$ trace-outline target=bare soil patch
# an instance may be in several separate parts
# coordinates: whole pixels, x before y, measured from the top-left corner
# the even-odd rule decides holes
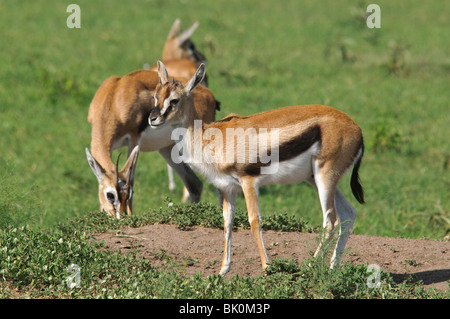
[[[105,249],[118,250],[123,253],[127,253],[132,249],[138,249],[141,257],[149,259],[154,266],[177,270],[188,276],[199,273],[205,276],[218,273],[220,269],[223,247],[223,231],[218,229],[195,226],[187,230],[180,230],[176,225],[164,224],[156,224],[137,228],[128,228],[115,232],[108,232],[96,235],[95,240],[105,242]],[[419,240],[360,235],[352,234],[348,242],[345,255],[341,260],[357,264],[378,264],[382,270],[392,273],[393,279],[400,282],[412,275],[415,280],[421,280],[427,288],[433,286],[442,290],[450,289],[448,282],[450,278],[450,242],[423,239]],[[270,231],[263,231],[263,236],[269,259],[273,260],[278,257],[289,259],[294,258],[300,262],[310,257],[316,246],[318,234],[309,233]],[[231,269],[227,276],[256,276],[262,274],[256,243],[249,230],[238,229],[232,233],[232,262]]]

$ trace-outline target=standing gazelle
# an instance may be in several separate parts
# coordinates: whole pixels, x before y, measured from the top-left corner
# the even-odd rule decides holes
[[[291,183],[303,181],[309,182],[318,192],[323,214],[323,225],[326,233],[314,256],[322,253],[323,244],[329,239],[331,232],[337,224],[339,228],[339,236],[331,261],[331,267],[337,265],[352,229],[356,215],[356,211],[337,188],[338,182],[348,169],[354,166],[350,183],[353,194],[360,203],[364,202],[363,190],[359,180],[358,172],[364,149],[361,130],[355,122],[342,112],[330,107],[319,105],[291,106],[244,117],[232,115],[222,120],[208,124],[197,121],[199,117],[193,105],[192,92],[204,76],[205,68],[202,64],[194,75],[187,83],[170,82],[164,65],[158,61],[158,73],[161,83],[157,86],[155,94],[155,107],[150,114],[149,123],[151,127],[178,127],[171,136],[181,140],[175,145],[182,148],[184,161],[206,176],[219,191],[223,199],[223,210],[225,239],[223,259],[220,274],[225,274],[230,270],[231,237],[237,191],[243,190],[246,202],[251,230],[257,242],[263,269],[267,264],[267,255],[263,244],[258,199],[258,187],[262,185]],[[176,157],[180,152],[176,148],[171,155]]]
[[[132,200],[135,169],[139,151],[147,152],[158,151],[181,178],[188,191],[191,202],[199,202],[203,186],[201,181],[185,163],[173,163],[170,154],[174,142],[170,137],[171,129],[168,127],[155,129],[148,126],[148,116],[154,107],[153,94],[159,80],[156,72],[145,70],[138,70],[121,77],[113,76],[104,81],[96,93],[90,105],[88,120],[92,126],[91,153],[86,149],[87,159],[92,170],[98,179],[101,210],[105,210],[108,214],[119,219],[122,211],[132,215]],[[211,122],[214,118],[217,101],[211,91],[200,84],[193,93],[193,98],[196,110],[201,118],[207,122]],[[118,171],[118,159],[115,165],[111,159],[111,151],[124,146],[128,146],[128,158],[122,169]]]

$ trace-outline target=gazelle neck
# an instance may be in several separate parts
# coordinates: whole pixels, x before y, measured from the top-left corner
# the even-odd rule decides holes
[[[110,143],[105,144],[101,139],[97,139],[93,138],[91,142],[91,151],[93,156],[97,161],[105,170],[110,171],[115,171],[115,165],[112,161],[111,159],[112,149],[112,145],[110,145]]]
[[[184,121],[183,126],[193,133],[194,129],[194,121],[197,120],[201,120],[200,116],[199,116],[194,104],[193,97],[193,95],[191,95],[186,97],[184,108],[185,115],[184,116]],[[198,129],[198,125],[197,125],[195,129]]]
[[[187,152],[188,153],[184,155],[189,158],[189,162],[193,161],[195,157],[195,152],[202,149],[202,139],[204,127],[204,124],[200,118],[195,108],[192,95],[186,98],[184,109],[185,115],[181,127],[185,129],[182,145]],[[200,149],[196,151],[196,147]]]

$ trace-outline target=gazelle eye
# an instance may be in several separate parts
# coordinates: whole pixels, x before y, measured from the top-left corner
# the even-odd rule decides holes
[[[171,99],[171,104],[172,106],[176,106],[178,104],[179,100],[180,99],[173,99],[172,101]]]
[[[108,201],[112,204],[115,202],[115,195],[113,193],[109,192],[107,192],[106,195]]]

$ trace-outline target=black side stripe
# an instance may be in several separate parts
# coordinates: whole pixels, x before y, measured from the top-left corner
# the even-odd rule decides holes
[[[279,146],[279,162],[287,161],[303,153],[308,150],[311,146],[317,142],[321,143],[321,132],[320,127],[317,125],[311,127],[302,134],[296,137],[289,141],[284,143]],[[244,168],[245,173],[251,176],[257,176],[261,174],[261,167],[269,166],[272,163],[262,163],[258,157],[257,163],[251,163],[247,164]]]

